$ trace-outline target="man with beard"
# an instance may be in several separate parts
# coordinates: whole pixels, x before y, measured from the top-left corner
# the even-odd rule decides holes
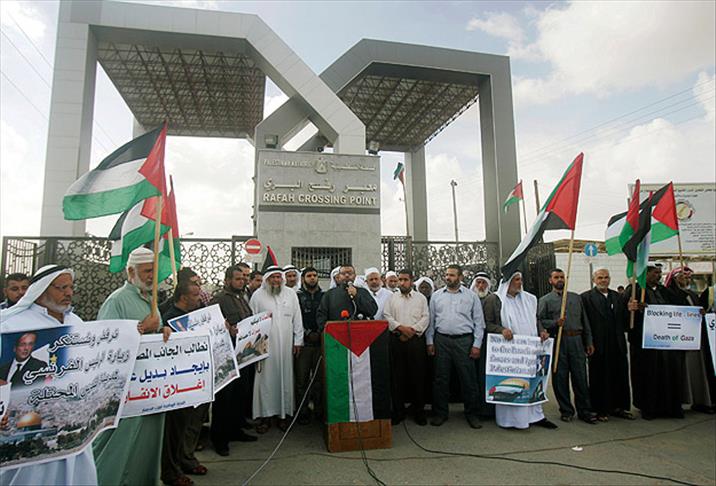
[[[323,329],[328,321],[345,320],[342,316],[343,311],[347,311],[351,319],[371,319],[379,309],[375,300],[370,294],[368,290],[354,286],[355,270],[352,265],[342,265],[337,275],[338,285],[325,293],[323,297],[317,313],[317,321],[320,329]]]
[[[448,419],[449,409],[448,405],[451,368],[454,363],[457,372],[464,401],[466,419],[471,428],[478,429],[482,427],[478,420],[479,409],[476,374],[474,360],[479,360],[485,325],[481,305],[477,295],[461,285],[462,269],[459,265],[448,265],[444,277],[447,286],[434,293],[429,306],[430,312],[430,323],[426,333],[427,354],[435,357],[435,377],[433,395],[433,415],[430,425],[441,426]]]
[[[424,276],[416,280],[415,285],[416,290],[426,297],[429,305],[429,303],[432,295],[437,289],[433,281],[430,277]]]
[[[365,270],[365,282],[371,295],[375,300],[378,306],[378,309],[374,317],[375,320],[383,320],[383,313],[386,302],[395,294],[382,286],[381,275],[377,268],[372,267]]]
[[[286,431],[289,422],[288,418],[293,415],[295,408],[294,398],[293,357],[298,356],[302,348],[304,335],[301,311],[298,298],[295,292],[284,286],[282,268],[273,265],[265,271],[262,287],[253,294],[250,303],[251,309],[256,314],[266,311],[272,312],[269,346],[270,350],[269,357],[259,363],[254,384],[253,409],[253,417],[261,420],[256,427],[257,433],[265,433],[270,426],[270,419],[277,415],[279,430]]]
[[[398,274],[394,271],[388,271],[385,275],[385,286],[389,291],[394,292],[399,292],[398,286],[399,284]]]
[[[295,291],[298,291],[300,287],[300,279],[301,275],[297,267],[291,264],[290,264],[283,267],[285,286]]]
[[[495,302],[494,308],[498,312],[500,324],[495,324],[495,317],[489,317],[492,321],[489,332],[495,333],[500,332],[507,341],[512,340],[514,335],[523,336],[539,336],[543,341],[548,338],[547,332],[540,327],[536,317],[537,311],[537,300],[535,296],[523,290],[522,285],[522,276],[521,272],[516,272],[507,280],[502,281],[496,293],[489,297]],[[541,404],[535,404],[527,406],[516,406],[504,404],[495,404],[495,411],[496,422],[498,426],[504,428],[527,429],[532,425],[550,429],[557,429],[557,426],[545,418]]]
[[[304,333],[304,346],[296,358],[295,364],[296,397],[297,407],[305,393],[310,382],[311,372],[315,369],[321,354],[321,334],[322,330],[317,324],[317,312],[324,293],[318,284],[318,273],[314,267],[308,266],[302,273],[302,285],[297,294],[301,310]],[[322,416],[322,387],[320,372],[315,378],[311,392],[311,396],[313,403],[313,413],[319,420]],[[311,411],[308,406],[309,402],[306,402],[304,409],[300,411],[298,422],[303,425],[310,423],[311,417]]]
[[[8,275],[5,279],[3,293],[5,297],[4,301],[0,302],[0,310],[11,307],[21,299],[27,291],[30,284],[29,278],[23,273],[14,273]]]
[[[660,417],[683,418],[682,402],[683,394],[683,382],[685,374],[684,351],[672,350],[642,349],[644,309],[648,305],[672,305],[676,303],[670,292],[659,283],[662,275],[661,265],[651,262],[647,265],[645,297],[644,305],[635,299],[631,299],[631,284],[625,291],[625,298],[629,300],[623,317],[626,322],[629,318],[629,311],[635,311],[634,328],[629,331],[631,367],[631,379],[633,390],[633,403],[641,412],[642,418],[649,420]],[[637,284],[636,297],[641,296],[641,287]]]
[[[390,345],[391,356],[393,413],[392,422],[395,426],[406,417],[405,404],[411,402],[411,412],[416,423],[422,426],[427,424],[424,408],[425,403],[426,347],[424,334],[429,322],[429,311],[427,301],[423,295],[413,289],[413,276],[410,270],[405,269],[398,272],[399,280],[399,293],[390,293],[390,297],[385,307],[385,316],[391,332]]]
[[[249,406],[252,395],[252,383],[254,366],[250,365],[242,369],[239,377],[227,385],[215,395],[215,399],[212,406],[212,415],[210,437],[215,450],[221,456],[229,456],[229,442],[234,440],[242,442],[248,442],[257,441],[256,437],[245,433],[241,428],[249,426],[246,419],[249,412]],[[231,265],[225,272],[224,287],[214,297],[212,304],[218,304],[226,320],[233,345],[235,342],[238,322],[252,315],[251,309],[245,298],[247,292],[246,288],[245,269],[237,265]]]
[[[701,346],[699,350],[693,351],[685,351],[685,362],[688,382],[691,398],[691,410],[712,415],[716,412],[715,404],[716,398],[716,379],[710,354],[705,320],[702,316],[701,327]],[[700,304],[699,297],[690,287],[693,270],[687,267],[678,267],[671,272],[665,282],[666,286],[672,293],[676,303],[685,306],[700,307],[701,313],[705,315],[705,310]]]
[[[500,310],[499,307],[500,301],[491,291],[492,282],[489,275],[485,272],[478,272],[472,282],[470,287],[476,294],[480,300],[482,307],[485,320],[486,331],[484,334],[481,349],[486,349],[487,339],[488,332],[502,332],[502,329],[497,329],[499,317]],[[485,398],[486,367],[487,353],[481,353],[480,357],[476,362],[476,368],[478,383],[479,414],[481,418],[489,418],[494,417],[494,405],[486,402]]]
[[[561,318],[561,310],[565,280],[565,273],[560,269],[555,269],[550,272],[551,292],[539,299],[538,310],[538,317],[540,324],[552,337],[556,337],[560,326],[564,328],[559,352],[557,372],[553,375],[553,389],[558,402],[562,421],[570,423],[575,413],[575,408],[572,404],[570,394],[570,375],[572,388],[574,392],[577,416],[586,423],[593,424],[597,422],[596,415],[592,412],[587,382],[586,357],[593,355],[594,349],[589,320],[584,310],[580,296],[572,292],[567,293],[565,317]]]
[[[621,307],[622,299],[618,292],[609,289],[610,275],[608,270],[602,268],[595,271],[593,275],[594,288],[581,294],[582,303],[590,324],[595,350],[589,358],[589,379],[591,403],[599,421],[607,422],[610,415],[631,420],[633,417],[630,412],[630,391],[626,341],[625,336],[626,328]]]
[[[183,474],[204,475],[208,472],[206,467],[199,463],[194,454],[199,438],[204,416],[207,412],[208,404],[203,404],[197,407],[188,407],[167,412],[165,418],[163,443],[162,448],[161,477],[163,484],[189,484],[193,482]],[[182,316],[202,306],[200,287],[189,280],[185,279],[175,288],[171,304],[167,310],[162,313],[163,320],[167,322],[171,319]]]
[[[93,440],[92,447],[97,467],[97,475],[100,484],[155,484],[159,481],[164,422],[164,413],[121,419],[117,428],[104,431]],[[137,329],[140,334],[162,332],[166,342],[172,330],[167,326],[162,327],[160,316],[151,311],[153,304],[151,299],[154,263],[154,253],[143,246],[131,252],[127,264],[127,282],[108,297],[99,310],[98,319],[125,319],[137,321]]]
[[[71,269],[58,265],[47,265],[36,272],[26,292],[13,307],[3,310],[0,314],[0,324],[4,333],[25,331],[29,323],[41,323],[41,327],[36,326],[32,329],[43,329],[69,325],[83,324],[82,319],[72,312],[71,303],[73,293],[74,273]],[[93,454],[89,447],[79,454],[45,462],[13,468],[3,467],[0,471],[0,484],[5,485],[41,484],[46,485],[97,485],[97,476]],[[15,358],[22,366],[13,366],[19,379],[32,358],[30,354],[37,338],[34,333],[26,333],[18,340],[26,343],[17,343],[24,348]],[[5,380],[15,385],[15,376],[10,376]]]

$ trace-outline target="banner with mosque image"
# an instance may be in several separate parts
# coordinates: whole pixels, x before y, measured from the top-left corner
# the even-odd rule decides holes
[[[5,409],[0,426],[0,467],[7,468],[50,461],[82,452],[103,429],[116,427],[122,412],[124,399],[135,362],[140,337],[136,329],[136,321],[108,320],[84,323],[80,325],[36,329],[46,324],[29,322],[25,331],[1,333],[0,341],[0,401]]]
[[[543,343],[539,337],[514,335],[512,340],[507,340],[500,334],[492,334],[488,335],[487,344],[485,392],[486,403],[520,406],[528,406],[546,402],[547,398],[546,394],[549,381],[552,352],[553,339],[547,339]]]

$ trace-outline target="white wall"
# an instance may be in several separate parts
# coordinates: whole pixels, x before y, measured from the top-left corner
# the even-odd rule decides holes
[[[571,273],[569,287],[569,291],[580,293],[590,289],[591,287],[591,276],[589,270],[589,263],[591,259],[593,269],[601,268],[605,268],[610,271],[611,279],[610,287],[616,291],[617,285],[627,285],[626,270],[626,259],[623,254],[611,256],[604,254],[599,254],[595,257],[588,258],[582,253],[573,253]],[[556,266],[567,272],[568,253],[555,253]]]

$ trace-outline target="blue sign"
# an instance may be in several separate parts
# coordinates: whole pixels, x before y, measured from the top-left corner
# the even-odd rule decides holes
[[[586,243],[584,249],[584,254],[589,257],[594,257],[596,256],[598,252],[598,248],[596,244],[594,243]]]

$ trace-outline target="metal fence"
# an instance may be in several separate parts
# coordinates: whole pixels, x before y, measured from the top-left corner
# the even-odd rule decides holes
[[[108,268],[112,245],[106,238],[90,237],[4,237],[2,248],[2,276],[19,271],[30,275],[47,263],[56,263],[72,267],[76,274],[75,295],[76,313],[85,320],[95,319],[98,309],[109,294],[124,283],[124,273],[110,273]],[[382,241],[382,271],[411,268],[416,275],[431,277],[438,285],[442,285],[442,276],[448,264],[457,263],[464,267],[465,283],[469,283],[476,272],[484,271],[492,275],[495,282],[499,281],[499,261],[497,244],[489,242],[437,242],[415,241],[405,237],[383,236]],[[189,266],[201,276],[209,291],[219,288],[223,282],[226,268],[245,259],[244,243],[252,236],[235,236],[222,239],[185,238],[181,240],[182,266]],[[555,266],[554,250],[551,244],[541,244],[531,249],[524,264],[525,288],[540,297],[549,291],[547,280],[549,270]],[[334,252],[327,256],[326,270],[349,257],[350,249],[330,249]],[[171,278],[163,283],[163,290],[169,289],[172,283]],[[295,260],[306,252],[292,252]]]

